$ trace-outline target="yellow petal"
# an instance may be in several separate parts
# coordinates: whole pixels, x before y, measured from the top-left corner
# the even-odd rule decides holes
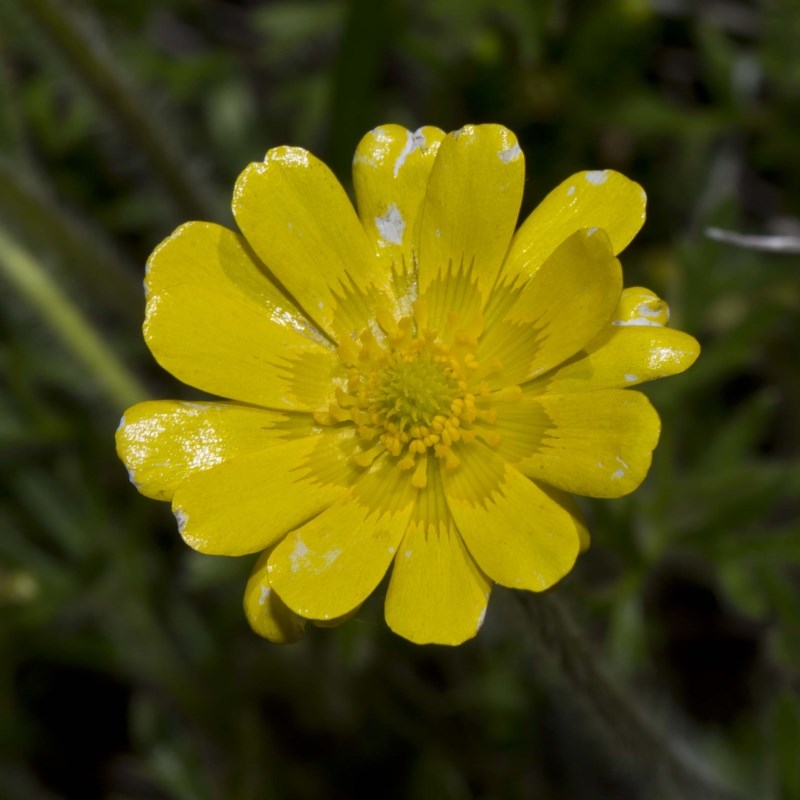
[[[205,287],[180,285],[149,297],[144,327],[145,338],[156,360],[181,381],[212,394],[268,407],[313,411],[325,406],[333,399],[333,384],[341,375],[340,361],[331,349],[270,318],[264,309],[243,298],[234,298]]]
[[[429,175],[444,132],[434,127],[424,127],[412,132],[401,126],[392,124],[378,127],[366,134],[358,145],[353,162],[353,178],[358,214],[375,251],[393,265],[396,294],[401,303],[401,314],[411,314],[410,304],[403,307],[403,298],[415,294],[412,283],[416,278],[418,227],[422,205],[427,189]]]
[[[537,484],[551,500],[563,508],[571,517],[577,533],[580,545],[579,553],[583,553],[589,549],[591,542],[591,538],[586,519],[583,513],[573,497],[567,493],[550,486]]]
[[[524,182],[524,160],[514,135],[500,125],[469,126],[449,135],[442,141],[431,173],[421,219],[419,263],[419,289],[421,295],[439,273],[443,275],[465,273],[475,282],[485,304],[498,275],[517,221]],[[434,324],[445,324],[446,317],[440,317]],[[458,313],[461,309],[457,306],[446,310]]]
[[[290,534],[275,549],[270,559],[270,583],[288,606],[303,617],[325,620],[341,616],[349,612],[368,597],[384,576],[396,552],[413,510],[417,490],[413,488],[407,474],[397,469],[393,462],[384,459],[358,481],[348,493],[329,509]]]
[[[518,294],[517,298],[503,318],[488,326],[479,344],[477,359],[484,364],[498,359],[502,369],[490,375],[489,384],[499,387],[519,383],[546,372],[572,356],[592,339],[608,324],[618,302],[622,289],[621,267],[612,252],[609,241],[602,231],[581,230],[573,234],[560,245]]]
[[[335,434],[328,432],[275,445],[269,449],[241,456],[207,471],[194,474],[180,484],[173,498],[173,509],[179,524],[179,531],[187,544],[202,553],[235,556],[260,551],[270,546],[290,530],[329,508],[346,491],[352,468],[339,449],[342,445]],[[322,482],[320,460],[329,462]],[[333,463],[338,463],[338,472],[334,472]]]
[[[553,372],[525,387],[526,391],[541,392],[546,386],[546,391],[553,394],[609,388],[622,388],[680,373],[692,365],[699,355],[700,347],[697,341],[688,334],[668,328],[654,327],[628,327],[608,326],[575,358]]]
[[[330,345],[263,273],[263,266],[254,260],[242,237],[220,226],[207,223],[187,223],[162,242],[149,259],[145,285],[148,304],[143,334],[157,361],[179,379],[202,390],[225,397],[283,408],[317,409],[328,402],[331,392],[328,378],[339,365]]]
[[[308,338],[320,340],[321,335],[269,278],[263,265],[253,255],[242,236],[217,224],[201,222],[190,222],[181,226],[156,248],[148,260],[145,282],[146,297],[151,298],[178,286],[193,286],[235,299],[245,298],[276,323],[304,334]]]
[[[651,462],[651,453],[657,443],[660,431],[659,418],[646,396],[637,392],[615,389],[523,398],[519,403],[530,406],[532,416],[548,419],[547,427],[537,451],[515,466],[530,477],[574,494],[611,498],[625,495],[638,487],[646,475]]]
[[[248,242],[278,280],[311,318],[333,337],[340,330],[361,330],[371,315],[376,288],[390,290],[390,275],[374,253],[370,242],[345,192],[327,166],[303,149],[292,147],[280,147],[269,151],[263,162],[250,164],[239,177],[234,193],[233,210],[237,222]]]
[[[394,632],[418,644],[430,643],[456,645],[474,636],[482,625],[492,584],[476,565],[452,523],[436,526],[412,522],[405,534],[395,559],[385,604],[386,622]]]
[[[354,617],[358,613],[362,605],[358,605],[349,612],[341,616],[324,620],[315,619],[307,620],[317,627],[322,628],[335,628],[340,626]]]
[[[449,505],[455,523],[469,551],[479,566],[492,580],[505,586],[540,591],[552,586],[572,568],[579,550],[579,539],[573,519],[541,489],[488,448],[480,446],[463,447],[461,464],[454,470],[444,472],[443,477]]]
[[[613,325],[626,327],[633,326],[658,327],[665,326],[669,320],[669,309],[667,303],[650,290],[642,287],[628,287],[623,292],[618,307],[613,316]]]
[[[303,637],[306,620],[293,613],[271,588],[268,581],[267,566],[271,548],[261,553],[249,577],[244,594],[243,604],[246,617],[254,632],[274,643],[280,644],[297,642]]]
[[[209,469],[243,454],[264,449],[280,441],[310,434],[312,427],[311,416],[281,413],[232,403],[194,403],[165,400],[140,403],[128,409],[123,416],[116,434],[117,452],[128,468],[131,480],[142,494],[158,500],[170,500],[179,484],[191,474]]]
[[[572,176],[547,195],[522,224],[513,239],[504,269],[504,278],[509,281],[519,275],[528,276],[534,273],[566,238],[582,228],[599,228],[604,230],[611,241],[614,254],[621,252],[641,228],[645,218],[646,195],[641,187],[621,174],[611,170],[581,172]]]

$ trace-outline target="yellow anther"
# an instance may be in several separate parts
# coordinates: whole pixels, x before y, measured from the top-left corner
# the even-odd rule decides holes
[[[477,418],[488,423],[493,424],[496,422],[497,417],[497,413],[496,409],[493,408],[489,409],[483,409],[476,411]]]
[[[312,415],[313,419],[317,424],[326,426],[335,424],[335,421],[327,411],[315,411]]]
[[[342,390],[341,388],[337,387],[335,393],[337,404],[342,407],[348,408],[358,404],[358,398],[351,395]]]
[[[406,471],[410,469],[414,466],[415,461],[414,456],[408,453],[397,462],[397,467],[402,471]]]
[[[414,487],[418,489],[422,489],[426,487],[427,483],[427,463],[428,459],[426,457],[418,460],[415,470],[411,478],[411,482]]]
[[[495,400],[507,402],[513,402],[519,400],[523,395],[523,391],[521,387],[517,385],[511,385],[497,391],[492,395],[492,399]]]
[[[384,451],[384,447],[381,445],[377,445],[369,449],[358,453],[353,458],[354,462],[359,466],[364,467],[368,467],[375,459],[379,455]]]
[[[450,312],[442,325],[439,320],[429,320],[429,309],[424,301],[418,300],[413,304],[414,315],[397,318],[387,303],[375,310],[375,325],[363,330],[356,341],[351,335],[337,332],[338,352],[346,378],[335,390],[335,399],[326,410],[316,411],[313,415],[315,422],[322,425],[352,424],[354,435],[362,446],[353,457],[353,463],[368,468],[382,453],[402,471],[410,471],[411,484],[420,490],[426,486],[429,459],[437,468],[456,469],[461,461],[454,450],[472,442],[479,436],[494,447],[501,438],[491,427],[497,417],[493,402],[517,399],[521,394],[519,387],[511,387],[494,392],[486,376],[503,368],[498,358],[479,364],[475,354],[483,322],[476,316]],[[479,419],[483,428],[473,427]]]
[[[337,353],[344,364],[354,364],[358,363],[360,347],[357,342],[352,339],[349,335],[345,334],[340,337],[339,345],[337,349]]]
[[[499,432],[480,430],[476,432],[477,436],[481,438],[487,444],[492,447],[496,447],[500,444],[501,438]]]
[[[329,406],[328,412],[330,416],[335,422],[340,423],[338,422],[352,421],[352,416],[350,411],[336,404],[332,403]]]
[[[390,310],[386,305],[380,304],[376,310],[376,319],[383,330],[390,336],[396,335],[397,330],[397,322]]]

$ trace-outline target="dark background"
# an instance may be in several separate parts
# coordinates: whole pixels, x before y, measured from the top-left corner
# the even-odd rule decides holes
[[[674,325],[700,338],[704,353],[690,372],[646,389],[663,416],[664,432],[648,481],[628,499],[586,503],[594,545],[556,592],[622,686],[649,709],[670,742],[748,797],[800,799],[800,520],[800,362],[800,255],[762,252],[708,239],[708,225],[759,235],[800,235],[800,10],[795,0],[540,0],[262,2],[77,0],[0,0],[0,797],[10,800],[238,800],[375,797],[432,800],[651,798],[648,786],[587,717],[573,690],[535,642],[513,593],[497,589],[478,639],[457,649],[414,646],[390,634],[382,619],[382,589],[340,630],[310,629],[301,644],[277,648],[250,633],[240,607],[251,560],[201,557],[181,544],[169,507],[138,496],[113,452],[113,432],[124,407],[140,398],[193,396],[154,364],[141,339],[143,263],[154,246],[184,220],[202,217],[233,225],[228,203],[236,174],[274,145],[301,144],[328,161],[348,188],[351,154],[364,131],[384,122],[457,128],[467,122],[502,122],[518,134],[527,159],[526,212],[557,183],[580,169],[615,168],[643,184],[649,195],[648,224],[623,256],[627,285],[646,284],[670,301]]]

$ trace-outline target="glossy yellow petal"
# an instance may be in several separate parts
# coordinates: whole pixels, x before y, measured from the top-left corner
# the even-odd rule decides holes
[[[323,620],[317,619],[313,619],[307,620],[317,627],[322,628],[335,628],[340,626],[354,617],[361,610],[361,605],[358,605],[349,612],[338,617]]]
[[[485,304],[494,285],[517,223],[524,182],[524,159],[514,135],[500,125],[467,126],[447,136],[441,143],[431,173],[421,219],[419,263],[419,289],[421,295],[438,275],[466,273],[476,284]],[[454,312],[462,311],[457,305],[447,310]],[[447,322],[444,317],[434,323],[442,325]]]
[[[345,192],[329,168],[305,150],[292,147],[280,147],[269,151],[263,162],[251,163],[239,177],[234,193],[233,210],[237,223],[249,243],[271,272],[311,318],[333,337],[343,330],[361,330],[370,319],[377,289],[390,290],[390,274],[376,254]]]
[[[210,393],[241,401],[275,408],[313,411],[327,405],[334,395],[334,385],[341,377],[341,364],[333,350],[272,319],[254,303],[220,294],[204,287],[183,285],[171,288],[149,298],[144,326],[145,339],[159,364],[185,383]]]
[[[572,356],[597,335],[609,322],[619,300],[622,289],[622,276],[620,264],[614,256],[608,239],[602,231],[581,230],[573,234],[559,246],[523,288],[503,318],[488,326],[479,343],[477,358],[480,363],[496,362],[498,367],[487,380],[495,388],[519,383],[546,372]]]
[[[261,553],[249,577],[244,594],[243,604],[246,617],[254,632],[274,643],[280,644],[297,642],[303,637],[306,621],[290,610],[269,585],[267,571],[268,561],[272,548]]]
[[[427,189],[429,175],[444,132],[435,127],[424,127],[411,131],[401,126],[392,124],[378,127],[366,134],[358,145],[353,162],[353,178],[358,214],[375,251],[392,267],[396,293],[401,305],[401,314],[411,314],[409,299],[416,295],[416,254],[420,214]]]
[[[524,397],[519,403],[530,408],[532,416],[537,419],[546,418],[547,426],[537,451],[515,466],[530,477],[571,493],[595,497],[619,497],[632,491],[640,485],[650,467],[652,451],[657,443],[660,431],[659,418],[646,396],[638,392],[615,389],[555,395],[547,393],[537,397]]]
[[[553,502],[562,507],[571,517],[579,540],[580,546],[579,553],[583,553],[589,549],[591,542],[591,538],[586,519],[583,513],[573,497],[569,494],[551,486],[537,484]]]
[[[405,534],[395,559],[385,604],[386,623],[396,633],[415,643],[422,644],[430,643],[456,645],[474,636],[482,625],[492,584],[476,565],[452,523],[436,526],[427,526],[421,523],[412,522]]]
[[[572,176],[547,195],[522,224],[513,239],[504,269],[504,279],[512,282],[517,275],[531,276],[563,241],[580,229],[602,228],[610,239],[615,255],[626,247],[643,225],[645,217],[646,196],[642,187],[614,170],[582,172]]]
[[[202,390],[229,398],[270,406],[314,410],[327,403],[331,394],[330,379],[338,364],[330,345],[263,273],[263,266],[255,261],[241,236],[217,225],[206,223],[187,223],[162,242],[149,259],[145,283],[147,304],[144,332],[146,340],[157,361],[179,379]]]
[[[543,390],[554,394],[609,388],[623,388],[683,372],[694,363],[700,352],[699,343],[688,334],[673,329],[657,327],[626,327],[608,326],[577,356],[550,374],[526,387],[526,391],[539,392]]]
[[[461,449],[462,461],[456,469],[444,472],[443,478],[449,506],[456,525],[469,551],[483,572],[496,582],[509,587],[541,591],[553,585],[571,569],[579,551],[580,542],[574,521],[570,515],[541,489],[488,448],[480,445]]]
[[[347,445],[339,440],[346,435],[329,432],[277,444],[269,449],[243,455],[207,471],[194,474],[180,484],[173,498],[173,507],[182,537],[192,548],[207,554],[235,556],[260,551],[270,546],[293,528],[306,522],[334,504],[346,492],[353,468],[341,449]]]
[[[146,296],[150,299],[178,286],[193,286],[236,300],[247,300],[278,325],[289,328],[312,339],[321,340],[321,335],[269,278],[263,264],[257,260],[241,235],[217,224],[201,222],[190,222],[181,226],[156,248],[148,260],[145,281]]]
[[[669,309],[667,303],[650,290],[642,287],[629,287],[623,291],[619,304],[613,316],[612,324],[624,327],[663,327],[669,322]]]
[[[412,487],[408,476],[385,458],[359,480],[348,493],[329,509],[293,532],[275,548],[269,563],[270,584],[288,606],[303,617],[324,620],[341,616],[349,612],[368,597],[384,576],[396,552],[413,511],[417,490]]]
[[[169,501],[180,483],[191,474],[209,469],[243,454],[265,449],[281,441],[312,434],[312,420],[310,415],[288,414],[231,403],[203,403],[165,400],[140,403],[128,409],[123,416],[116,434],[117,452],[128,468],[131,480],[142,494],[155,499]]]

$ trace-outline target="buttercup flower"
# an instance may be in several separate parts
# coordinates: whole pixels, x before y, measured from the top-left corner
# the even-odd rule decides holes
[[[498,125],[467,126],[450,135],[429,126],[413,132],[388,124],[367,134],[357,148],[353,168],[357,212],[328,168],[302,148],[278,147],[245,169],[234,188],[233,211],[241,234],[215,224],[194,222],[182,226],[156,249],[147,264],[145,338],[157,361],[181,381],[227,400],[221,402],[144,402],[126,411],[117,434],[118,450],[140,492],[171,503],[183,539],[199,552],[235,556],[261,552],[245,591],[245,611],[254,630],[275,642],[299,639],[307,620],[332,625],[353,614],[391,569],[385,600],[385,620],[395,632],[415,642],[457,644],[475,635],[484,617],[492,584],[541,592],[568,573],[589,537],[571,494],[615,498],[634,490],[645,477],[659,433],[659,418],[646,397],[628,387],[687,369],[700,351],[694,338],[666,327],[667,305],[645,288],[624,289],[617,254],[629,243],[644,221],[645,195],[639,186],[614,171],[579,172],[552,191],[515,232],[524,184],[524,159],[513,133]]]

